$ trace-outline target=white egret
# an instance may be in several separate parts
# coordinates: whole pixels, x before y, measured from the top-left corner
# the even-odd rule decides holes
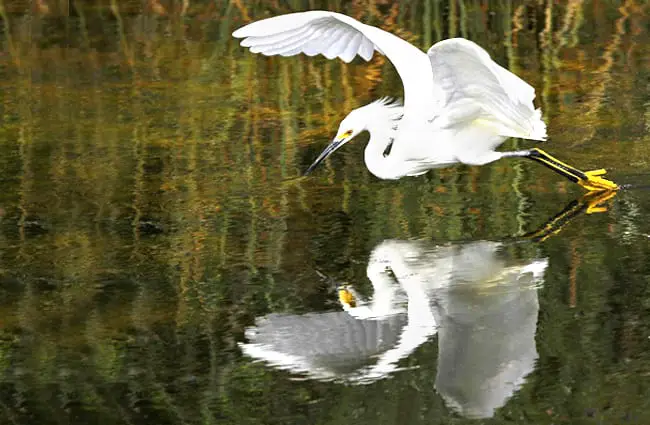
[[[304,53],[310,56],[321,54],[330,59],[337,57],[348,63],[357,55],[369,62],[375,50],[383,54],[393,63],[404,84],[404,104],[381,99],[354,110],[341,122],[336,136],[308,169],[307,174],[332,153],[363,131],[368,131],[371,136],[365,150],[365,163],[370,172],[383,180],[425,174],[428,170],[458,164],[483,165],[505,157],[525,157],[539,162],[589,190],[617,190],[617,184],[600,177],[606,170],[581,171],[554,158],[540,149],[500,152],[494,150],[509,137],[514,137],[541,141],[547,138],[545,123],[541,119],[541,111],[533,106],[534,88],[493,61],[487,52],[471,41],[460,38],[449,39],[436,43],[425,53],[401,38],[375,27],[364,24],[346,15],[325,11],[308,11],[269,18],[249,24],[233,32],[234,37],[243,39],[241,45],[247,47],[254,53],[288,56]]]

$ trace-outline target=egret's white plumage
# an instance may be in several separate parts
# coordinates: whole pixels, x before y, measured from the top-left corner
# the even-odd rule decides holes
[[[234,37],[243,38],[241,44],[257,54],[290,56],[304,53],[310,56],[321,54],[330,59],[337,57],[348,63],[357,56],[369,61],[376,50],[388,57],[401,77],[404,87],[404,106],[381,100],[354,110],[342,121],[337,136],[309,168],[308,173],[328,156],[362,131],[368,131],[371,136],[364,155],[367,168],[379,178],[390,179],[422,174],[433,168],[438,168],[457,163],[480,165],[508,156],[530,157],[588,188],[587,183],[601,184],[610,189],[617,188],[615,184],[569,167],[539,150],[508,152],[495,152],[496,148],[509,136],[542,141],[546,139],[546,127],[533,103],[535,91],[530,85],[492,60],[487,52],[471,41],[459,37],[435,43],[426,53],[397,36],[339,13],[324,11],[308,11],[269,18],[246,25],[233,33]]]

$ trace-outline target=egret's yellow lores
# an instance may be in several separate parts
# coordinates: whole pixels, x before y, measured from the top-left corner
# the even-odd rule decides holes
[[[457,164],[483,165],[505,157],[524,157],[537,161],[589,190],[617,190],[616,184],[601,177],[606,170],[581,171],[558,160],[540,149],[501,152],[494,150],[510,137],[544,141],[547,136],[545,123],[541,120],[541,111],[532,106],[536,91],[528,84],[490,59],[489,54],[475,43],[461,38],[448,39],[434,44],[427,53],[396,36],[342,14],[324,11],[310,11],[273,17],[249,24],[235,31],[232,36],[243,39],[241,46],[249,47],[252,53],[288,56],[304,53],[310,56],[321,54],[330,59],[337,57],[348,63],[357,55],[369,62],[376,50],[388,57],[401,77],[404,87],[404,105],[384,98],[354,110],[341,122],[337,135],[308,169],[308,173],[335,151],[363,131],[368,131],[371,136],[365,150],[365,163],[370,172],[383,180],[425,174],[428,170]]]

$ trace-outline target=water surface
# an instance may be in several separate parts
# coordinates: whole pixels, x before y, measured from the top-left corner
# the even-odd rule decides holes
[[[398,6],[385,2],[138,2],[77,3],[67,9],[59,2],[36,2],[32,7],[6,0],[0,3],[0,121],[0,423],[274,424],[650,423],[650,227],[646,215],[650,192],[640,189],[623,191],[610,200],[581,199],[582,189],[532,162],[505,160],[482,167],[455,167],[400,181],[379,181],[367,172],[362,160],[363,138],[347,145],[307,179],[297,179],[334,134],[346,111],[382,96],[400,96],[401,84],[391,64],[381,57],[348,65],[319,58],[266,58],[251,54],[229,37],[232,30],[254,19],[315,7],[340,11],[399,34],[423,48],[444,37],[463,36],[478,42],[498,61],[534,85],[550,131],[545,150],[583,169],[606,167],[610,178],[621,184],[647,185],[650,148],[650,42],[647,1],[542,3],[415,0]],[[358,309],[344,311],[336,292],[344,284],[356,293]],[[508,140],[504,149],[531,147],[528,141]],[[258,362],[273,348],[280,358]]]

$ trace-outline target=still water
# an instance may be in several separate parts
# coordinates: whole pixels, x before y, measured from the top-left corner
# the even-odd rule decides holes
[[[308,8],[334,9],[397,33],[423,48],[444,37],[461,36],[477,41],[499,62],[534,85],[550,131],[545,150],[583,169],[604,167],[618,184],[648,185],[650,150],[650,40],[647,1],[518,1],[304,2],[185,1],[111,2],[38,2],[0,1],[0,311],[0,424],[463,424],[467,423],[568,424],[650,424],[650,192],[641,188],[622,191],[611,199],[583,198],[583,190],[535,163],[508,159],[483,167],[460,166],[397,181],[381,181],[368,174],[362,161],[363,139],[349,144],[307,179],[296,179],[331,138],[345,112],[384,95],[400,96],[400,79],[385,58],[349,64],[317,58],[266,58],[251,54],[228,36],[232,30],[255,19]],[[504,148],[529,147],[529,142],[511,139]],[[355,301],[344,309],[339,298]]]

